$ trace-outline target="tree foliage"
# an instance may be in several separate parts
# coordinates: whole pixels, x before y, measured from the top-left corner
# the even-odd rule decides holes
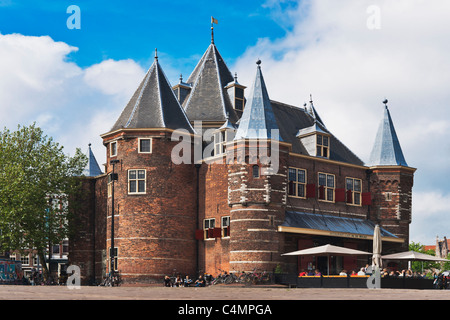
[[[414,271],[420,271],[423,269],[421,268],[428,270],[450,270],[450,262],[440,263],[441,262],[425,261],[415,261],[411,263],[411,269]],[[435,250],[429,249],[430,250],[425,250],[423,245],[419,243],[410,242],[409,246],[409,250],[426,254],[434,256],[436,255]]]
[[[63,153],[63,147],[45,135],[40,128],[34,124],[29,126],[19,126],[17,131],[12,132],[5,128],[0,134],[0,242],[1,250],[25,250],[32,249],[37,250],[42,260],[46,248],[51,244],[57,244],[69,236],[68,223],[70,212],[67,204],[70,196],[79,191],[80,181],[77,177],[81,175],[88,159],[78,148],[73,158]]]

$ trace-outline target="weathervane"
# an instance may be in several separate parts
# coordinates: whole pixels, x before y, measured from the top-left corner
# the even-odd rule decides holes
[[[214,28],[213,24],[218,24],[218,20],[211,16],[211,43],[214,44]]]

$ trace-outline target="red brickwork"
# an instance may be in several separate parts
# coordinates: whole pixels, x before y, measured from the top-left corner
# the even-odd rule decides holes
[[[81,274],[81,281],[83,285],[100,282],[104,275],[104,259],[106,240],[106,208],[107,176],[102,176],[95,178],[87,178],[83,181],[82,192],[79,198],[73,200],[76,204],[76,213],[71,220],[71,224],[75,229],[69,240],[69,264],[79,266]]]
[[[156,279],[160,281],[166,275],[170,275],[174,273],[195,274],[196,270],[196,244],[195,237],[197,204],[196,199],[196,170],[194,164],[185,164],[175,165],[171,160],[172,149],[178,142],[170,141],[170,132],[150,132],[124,132],[117,142],[117,156],[111,158],[108,147],[107,168],[109,174],[112,170],[112,166],[108,164],[111,159],[117,159],[121,162],[115,166],[115,171],[118,175],[118,179],[115,183],[114,191],[115,213],[115,246],[118,250],[118,268],[125,282],[148,282]],[[146,191],[142,194],[129,194],[128,170],[146,170]],[[138,137],[152,138],[152,153],[146,154],[138,152]],[[108,204],[107,246],[110,247],[110,231],[112,200],[110,196]],[[104,142],[109,146],[108,142],[114,137],[110,137]]]

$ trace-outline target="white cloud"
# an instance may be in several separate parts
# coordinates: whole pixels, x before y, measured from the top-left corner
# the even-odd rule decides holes
[[[77,146],[87,151],[88,143],[92,143],[92,147],[100,163],[104,161],[105,151],[101,141],[100,134],[107,132],[115,121],[142,79],[144,71],[137,63],[131,60],[114,61],[107,60],[84,69],[69,61],[67,56],[79,49],[62,42],[57,42],[47,36],[36,37],[17,34],[0,35],[0,69],[3,75],[0,79],[0,126],[14,130],[18,124],[25,125],[35,122],[50,136],[65,147],[67,153],[73,154]]]
[[[429,245],[434,243],[436,236],[443,237],[449,237],[450,224],[450,220],[447,218],[450,212],[450,209],[448,205],[450,202],[450,194],[437,191],[426,191],[424,192],[416,192],[413,198],[413,222],[410,229],[411,235],[411,241]]]
[[[299,106],[308,101],[311,92],[316,108],[329,129],[364,161],[368,160],[382,114],[383,100],[388,97],[390,110],[408,165],[418,168],[412,197],[419,197],[430,187],[436,192],[447,190],[450,185],[447,177],[450,173],[450,149],[447,142],[450,138],[450,109],[448,105],[450,98],[450,63],[448,59],[450,52],[450,43],[444,39],[450,39],[450,2],[443,0],[367,0],[363,1],[345,0],[306,0],[300,2],[298,8],[289,10],[286,15],[295,21],[293,28],[284,38],[273,40],[261,39],[238,59],[232,70],[239,70],[239,82],[250,85],[256,71],[255,61],[260,58],[269,94],[272,99]],[[367,27],[367,21],[373,13],[366,10],[373,5],[380,7],[380,30],[372,30]],[[413,219],[411,230],[412,237],[423,227]],[[447,219],[442,209],[434,214],[434,218]],[[436,197],[435,201],[441,202],[449,199]]]

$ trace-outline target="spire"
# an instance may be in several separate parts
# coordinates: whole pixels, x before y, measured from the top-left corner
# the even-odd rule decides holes
[[[225,88],[228,84],[234,81],[234,78],[224,61],[215,44],[211,43],[186,82],[192,87],[190,94],[183,102],[183,106],[189,119],[192,121],[197,120],[219,122],[225,122],[227,113],[231,122],[236,123],[239,119],[233,107],[233,105]]]
[[[83,175],[89,177],[94,177],[103,174],[93,153],[91,147],[91,143],[89,143],[88,146],[88,150],[87,154],[88,162],[83,172]]]
[[[257,69],[255,80],[242,116],[236,133],[235,140],[244,139],[271,139],[271,130],[279,130],[273,111],[265,83],[261,70],[261,60],[256,61]],[[281,142],[281,137],[278,137]]]
[[[372,166],[381,166],[385,165],[390,166],[408,166],[405,160],[393,123],[387,104],[388,100],[387,99],[382,102],[385,104],[383,118],[379,127],[374,145],[370,156],[369,165]]]
[[[308,110],[307,110],[312,117],[313,117],[314,121],[316,121],[320,123],[324,128],[326,128],[322,120],[316,110],[314,106],[313,101],[312,94],[310,94],[310,105]],[[306,105],[305,103],[305,107],[306,109]]]
[[[113,127],[111,131],[117,130],[123,128],[156,128],[185,129],[192,133],[194,131],[183,109],[179,103],[172,89],[170,84],[161,67],[158,61],[157,50],[155,50],[155,60],[127,105]]]

